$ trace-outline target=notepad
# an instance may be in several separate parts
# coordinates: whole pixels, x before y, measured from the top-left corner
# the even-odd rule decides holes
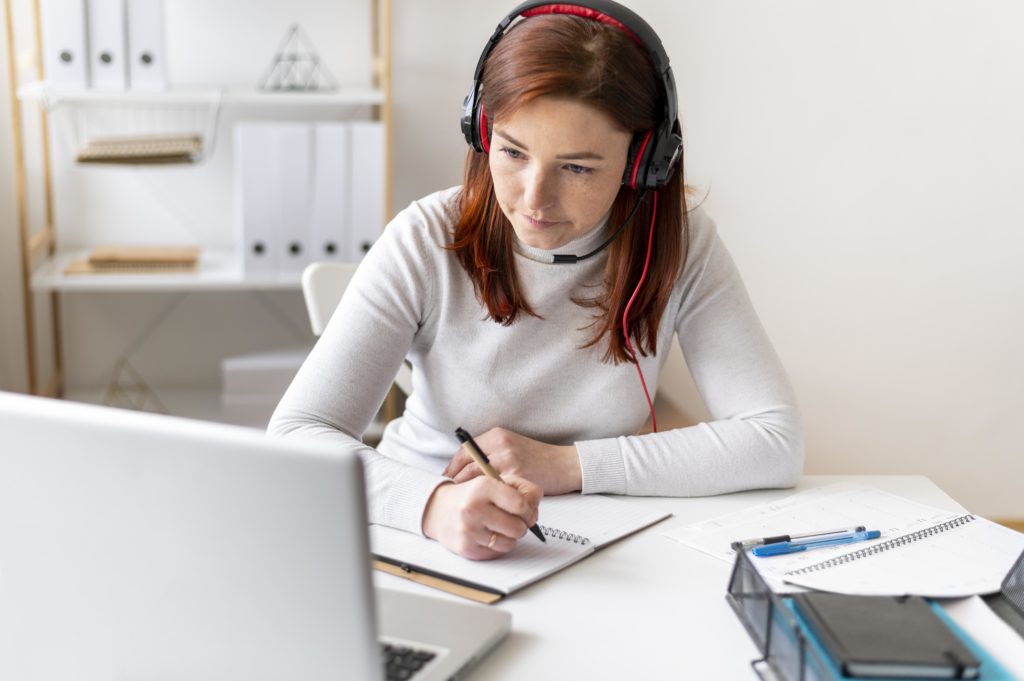
[[[785,582],[811,589],[849,594],[880,595],[916,595],[934,597],[959,597],[996,592],[1008,571],[1024,548],[1024,534],[971,514],[963,514],[913,532],[876,540],[862,548],[807,565],[784,575]]]
[[[539,525],[548,540],[545,544],[528,534],[521,539],[514,550],[496,560],[474,561],[454,554],[435,541],[410,533],[379,525],[370,525],[371,553],[384,564],[376,565],[379,569],[482,602],[492,602],[569,566],[610,543],[668,517],[670,513],[601,496],[575,494],[542,499],[539,512]]]
[[[64,273],[69,275],[86,274],[137,274],[152,273],[157,274],[190,272],[196,269],[200,255],[200,248],[193,246],[101,246],[93,249],[87,259],[74,260],[65,268]]]
[[[88,140],[79,152],[77,158],[78,163],[152,164],[191,163],[199,159],[202,151],[202,137],[197,134],[182,134],[178,135],[150,135],[135,137],[105,138]]]

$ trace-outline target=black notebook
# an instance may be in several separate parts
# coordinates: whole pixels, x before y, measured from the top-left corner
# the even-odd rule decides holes
[[[868,678],[892,677],[973,679],[978,677],[980,663],[933,611],[925,600],[918,597],[861,596],[825,593],[795,594],[794,600],[799,611],[845,676]]]

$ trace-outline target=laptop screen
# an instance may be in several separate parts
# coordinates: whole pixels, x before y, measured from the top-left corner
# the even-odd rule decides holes
[[[306,444],[269,440],[258,431],[45,399],[0,393],[0,650],[0,678],[74,679],[378,679],[380,668],[369,567],[362,469],[358,456]]]

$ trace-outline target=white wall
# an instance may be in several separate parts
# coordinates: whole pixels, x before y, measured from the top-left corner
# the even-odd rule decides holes
[[[1024,516],[1019,484],[1024,477],[1019,411],[1024,405],[1024,270],[1016,263],[1024,249],[1024,207],[1018,198],[1024,174],[1024,49],[1024,6],[1016,2],[883,2],[828,3],[810,2],[686,3],[666,39],[677,65],[694,179],[712,186],[708,205],[745,276],[754,299],[796,385],[807,423],[809,472],[924,472],[973,510],[994,515]]]
[[[902,0],[823,3],[817,0],[632,0],[628,3],[658,29],[675,67],[686,139],[688,179],[710,193],[706,203],[747,281],[752,297],[794,381],[804,412],[808,437],[808,472],[925,473],[971,509],[986,515],[1024,517],[1024,504],[1016,490],[1024,474],[1020,443],[1024,430],[1012,419],[1024,403],[1024,316],[1022,268],[1011,266],[1024,250],[1024,207],[1014,199],[1024,174],[1024,5],[1014,1]],[[465,147],[458,130],[458,111],[482,44],[512,1],[395,0],[395,207],[460,180]],[[291,16],[299,16],[340,81],[351,82],[366,69],[344,49],[365,23],[348,9],[361,3],[300,0],[291,3],[179,0],[170,18],[175,82],[251,82],[258,77]],[[63,227],[68,235],[99,221],[97,206],[118,205],[120,222],[102,228],[116,230],[145,227],[159,234],[194,233],[214,241],[226,238],[228,157],[221,155],[195,174],[91,174],[85,181],[65,167],[59,180],[73,189]],[[139,360],[147,372],[162,379],[208,380],[218,358],[236,347],[288,341],[289,329],[271,325],[259,300],[187,300]],[[114,356],[110,341],[143,327],[165,297],[85,297],[68,303],[69,375],[83,383],[101,381]],[[694,415],[702,410],[678,358],[662,382],[663,389]],[[218,327],[217,310],[231,308],[233,313]],[[191,39],[182,37],[188,25],[200,27]],[[183,376],[180,354],[193,359]],[[366,48],[357,38],[352,55]]]

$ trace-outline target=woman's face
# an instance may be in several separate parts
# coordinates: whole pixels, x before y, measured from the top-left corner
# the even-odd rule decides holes
[[[623,130],[603,111],[573,100],[542,96],[521,107],[514,114],[493,121],[489,161],[496,197],[503,212],[511,223],[519,239],[530,246],[543,249],[555,249],[592,230],[609,211],[619,190],[624,171],[631,134]]]

